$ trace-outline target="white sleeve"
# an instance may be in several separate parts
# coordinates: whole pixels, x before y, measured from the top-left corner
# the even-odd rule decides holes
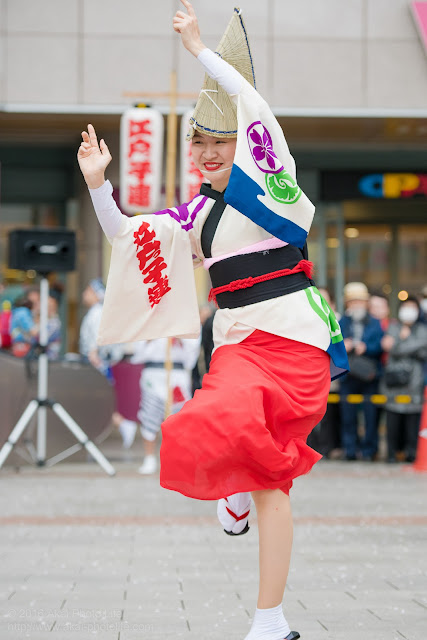
[[[243,86],[243,78],[238,71],[210,49],[206,48],[196,57],[201,63],[210,77],[219,83],[229,95],[239,95]]]
[[[106,180],[103,185],[96,189],[89,189],[89,191],[98,220],[105,234],[109,240],[113,239],[120,229],[122,221],[123,215],[120,211],[115,201],[112,196],[113,188],[109,180]]]

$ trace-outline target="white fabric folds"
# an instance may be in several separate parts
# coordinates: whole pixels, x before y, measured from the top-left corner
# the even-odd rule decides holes
[[[113,239],[112,254],[101,323],[98,335],[98,344],[103,345],[118,342],[128,342],[165,337],[198,337],[200,329],[200,322],[194,278],[190,238],[170,216],[150,216],[122,217],[122,223],[119,231]]]

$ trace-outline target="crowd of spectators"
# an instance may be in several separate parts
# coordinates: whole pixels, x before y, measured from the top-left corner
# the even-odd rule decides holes
[[[399,461],[413,462],[415,458],[427,376],[427,287],[420,298],[409,295],[399,303],[396,318],[392,318],[388,298],[383,293],[371,292],[362,282],[349,282],[344,289],[345,310],[342,316],[337,314],[349,359],[350,373],[330,385],[336,401],[329,402],[325,416],[309,437],[309,444],[326,457],[335,459],[376,461],[385,457],[391,463]],[[7,299],[0,310],[0,345],[18,357],[30,356],[39,343],[40,295],[38,287],[30,287],[11,304]],[[121,354],[117,357],[107,356],[96,345],[96,335],[101,315],[104,289],[102,282],[96,279],[90,282],[83,294],[83,301],[88,311],[82,322],[80,337],[80,354],[105,375],[109,374],[113,365],[130,354]],[[201,309],[202,335],[202,354],[193,372],[193,390],[200,387],[203,373],[208,370],[213,347],[212,330],[214,311],[209,305]],[[48,355],[50,359],[58,359],[61,351],[61,323],[58,315],[61,287],[53,284],[49,289],[48,316]],[[336,311],[328,290],[319,289],[329,304]],[[386,447],[379,447],[379,433],[383,434]]]
[[[350,373],[332,384],[331,391],[339,394],[339,403],[329,405],[325,417],[310,438],[311,444],[327,457],[357,460],[375,461],[380,458],[378,433],[380,424],[386,424],[386,455],[389,463],[400,461],[411,462],[415,460],[426,379],[427,349],[427,332],[426,295],[420,300],[410,295],[400,302],[396,319],[391,318],[388,298],[381,293],[370,293],[364,283],[353,282],[346,285],[344,290],[345,312],[339,320],[350,364]]]
[[[6,298],[2,303],[0,311],[0,347],[7,350],[16,357],[27,357],[37,350],[40,339],[40,291],[38,287],[32,286],[24,289],[11,301]],[[50,360],[55,360],[59,359],[62,343],[62,329],[59,314],[59,304],[61,299],[63,288],[60,283],[55,283],[49,288],[48,303],[48,338],[47,353]]]

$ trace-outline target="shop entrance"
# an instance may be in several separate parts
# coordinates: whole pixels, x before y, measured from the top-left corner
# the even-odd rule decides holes
[[[371,292],[382,292],[389,297],[392,313],[395,314],[400,300],[412,294],[420,294],[423,287],[427,285],[427,209],[425,201],[400,201],[393,202],[346,201],[338,204],[322,205],[317,216],[310,256],[317,265],[317,281],[328,288],[335,297],[339,312],[343,311],[343,288],[346,282],[360,281],[366,284]]]

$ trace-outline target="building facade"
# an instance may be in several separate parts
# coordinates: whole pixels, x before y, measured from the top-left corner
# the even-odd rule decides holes
[[[272,106],[284,130],[297,163],[299,184],[318,207],[309,243],[310,258],[316,263],[317,284],[329,286],[341,307],[343,284],[354,279],[365,281],[371,289],[389,294],[393,308],[406,292],[418,292],[426,284],[427,250],[427,58],[407,0],[241,0],[241,6],[250,40],[259,90]],[[7,270],[7,232],[13,228],[29,226],[65,226],[76,230],[79,250],[77,271],[63,277],[67,290],[66,304],[62,310],[68,329],[68,348],[75,348],[80,313],[80,291],[91,277],[107,274],[108,254],[75,159],[81,132],[91,122],[108,143],[114,158],[107,174],[115,187],[119,188],[119,128],[121,112],[138,101],[144,101],[168,113],[168,96],[171,69],[177,72],[178,92],[187,96],[177,100],[179,114],[191,108],[204,76],[197,62],[182,47],[171,26],[172,16],[181,4],[176,0],[119,0],[0,0],[0,278],[9,283],[25,276]],[[221,0],[211,3],[194,0],[204,42],[214,49],[234,8],[234,1]],[[199,274],[201,300],[209,286]]]

